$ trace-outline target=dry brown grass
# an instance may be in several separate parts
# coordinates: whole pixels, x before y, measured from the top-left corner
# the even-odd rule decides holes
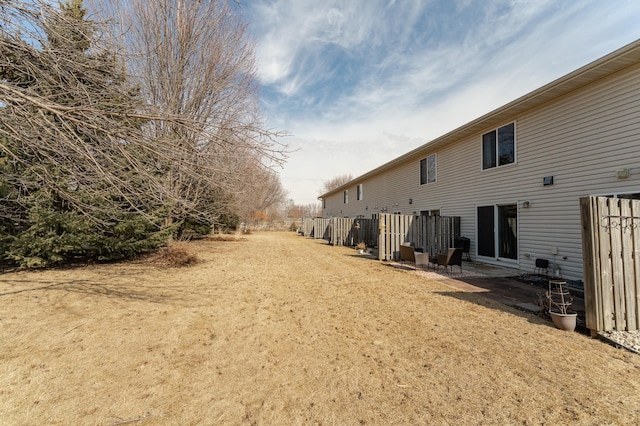
[[[444,285],[355,254],[352,249],[333,247],[292,234],[255,233],[239,244],[216,241],[191,242],[201,261],[191,268],[160,268],[146,261],[105,265],[69,270],[7,273],[0,276],[0,419],[2,424],[175,425],[202,424],[639,424],[640,416],[640,357],[581,335],[556,330],[550,323],[471,293],[462,293]]]
[[[152,259],[156,264],[171,267],[179,267],[195,265],[198,261],[198,257],[193,251],[193,245],[187,241],[171,241],[166,247],[162,247]]]

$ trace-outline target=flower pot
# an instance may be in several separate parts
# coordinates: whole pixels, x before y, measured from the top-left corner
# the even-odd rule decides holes
[[[576,327],[577,317],[577,312],[569,312],[564,314],[557,310],[550,310],[549,313],[555,326],[559,329],[567,331],[574,331]]]

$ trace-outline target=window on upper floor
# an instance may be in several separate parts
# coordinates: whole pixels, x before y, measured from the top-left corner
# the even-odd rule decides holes
[[[358,186],[357,184],[357,199],[358,201],[363,200],[363,184],[359,184]]]
[[[436,182],[436,154],[433,154],[424,159],[420,160],[420,185]]]
[[[515,123],[511,123],[497,129],[482,135],[482,170],[510,164],[515,162]]]
[[[344,204],[348,204],[348,190],[344,190],[343,195],[343,202]]]

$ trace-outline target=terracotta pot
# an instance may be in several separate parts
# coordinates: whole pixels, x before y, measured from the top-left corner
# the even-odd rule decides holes
[[[559,329],[567,331],[574,331],[576,327],[577,319],[577,312],[568,312],[567,314],[563,314],[557,310],[550,310],[549,313],[555,326]]]

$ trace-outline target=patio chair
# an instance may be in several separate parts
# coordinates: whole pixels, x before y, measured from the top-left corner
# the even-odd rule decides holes
[[[400,247],[400,257],[401,263],[407,262],[414,263],[415,263],[415,253],[414,249],[411,245],[410,243],[401,243]]]
[[[409,262],[414,264],[416,271],[418,267],[427,266],[428,269],[430,259],[428,253],[424,253],[416,251],[414,247],[409,243],[401,243],[400,248],[400,257],[401,263]]]
[[[438,255],[437,263],[438,267],[443,266],[450,269],[451,272],[453,272],[453,265],[458,265],[462,273],[462,258],[463,250],[459,248],[449,248],[446,255]]]

